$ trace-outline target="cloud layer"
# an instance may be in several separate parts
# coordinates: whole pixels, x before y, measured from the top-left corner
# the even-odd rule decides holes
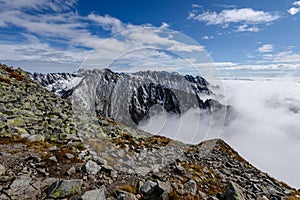
[[[240,24],[237,29],[238,32],[243,32],[247,31],[252,32],[258,32],[259,28],[252,25],[265,24],[266,24],[274,21],[279,19],[281,17],[278,15],[263,11],[254,10],[251,8],[242,8],[240,9],[234,9],[222,10],[222,11],[218,13],[214,11],[212,11],[204,12],[200,14],[196,14],[193,12],[189,13],[188,19],[191,19],[206,23],[208,25],[222,25],[224,28],[229,26],[231,24]],[[253,27],[248,27],[251,25]]]
[[[250,80],[227,80],[222,82],[225,89],[225,99],[219,99],[234,107],[238,113],[238,116],[226,126],[222,127],[221,132],[221,137],[240,153],[244,157],[255,166],[280,180],[285,182],[294,187],[299,188],[300,184],[300,174],[298,173],[300,162],[299,156],[300,148],[300,95],[299,91],[300,87],[300,83],[287,79],[275,79],[271,80],[261,79],[254,79]],[[157,134],[164,135],[184,142],[193,144],[210,138],[219,136],[220,127],[215,124],[213,120],[218,121],[217,118],[211,118],[208,113],[204,113],[198,110],[190,110],[179,118],[175,116],[169,116],[164,112],[153,116],[148,124],[140,126],[141,129]]]

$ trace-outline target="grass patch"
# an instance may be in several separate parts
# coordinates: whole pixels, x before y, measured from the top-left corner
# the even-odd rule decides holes
[[[134,194],[136,194],[136,190],[135,187],[129,184],[125,184],[127,185],[118,186],[117,189],[118,190],[120,190],[128,192]]]
[[[1,76],[0,77],[0,82],[3,82],[8,84],[12,83],[9,81],[11,80],[5,77]]]

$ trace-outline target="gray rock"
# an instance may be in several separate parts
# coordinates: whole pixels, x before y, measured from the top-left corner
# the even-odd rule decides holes
[[[93,157],[93,161],[94,161],[99,165],[107,165],[107,161],[103,158],[96,156]]]
[[[43,142],[45,139],[46,138],[42,135],[32,135],[28,137],[28,140],[32,142]]]
[[[150,168],[144,167],[139,167],[136,169],[136,173],[139,174],[143,177],[147,175],[151,170]]]
[[[65,154],[65,158],[70,159],[74,158],[75,156],[73,154],[67,153]]]
[[[224,197],[225,195],[226,200],[246,200],[246,199],[241,190],[237,184],[233,182],[230,182],[227,186],[226,191]]]
[[[13,182],[10,186],[8,190],[6,192],[11,198],[12,199],[29,199],[33,197],[32,195],[33,195],[36,190],[30,183],[32,182],[32,178],[29,178],[31,177],[27,175],[23,175],[14,180]]]
[[[1,194],[0,197],[1,200],[11,200],[11,198],[5,194]]]
[[[72,166],[69,170],[68,169],[66,173],[69,175],[72,175],[76,173],[76,170],[74,166]]]
[[[114,170],[111,166],[107,165],[101,165],[102,169],[103,170],[107,172],[110,172]]]
[[[50,159],[49,160],[57,163],[58,161],[56,157],[57,156],[52,156],[48,158]]]
[[[142,186],[141,185],[140,191],[143,197],[143,199],[148,200],[155,200],[160,199],[158,198],[162,195],[163,191],[163,190],[159,188],[157,183],[150,181],[145,182]]]
[[[98,189],[85,192],[81,197],[82,200],[106,200],[105,191],[105,187],[101,187],[103,188]]]
[[[5,173],[6,168],[2,165],[0,163],[0,175],[6,174]]]
[[[84,167],[87,174],[92,175],[96,175],[99,171],[100,173],[101,168],[97,163],[91,160],[89,160],[85,165]]]
[[[83,184],[83,180],[79,179],[75,179],[73,180],[61,180],[54,183],[49,187],[48,186],[47,193],[48,197],[53,198],[62,198],[72,194],[80,193],[82,184]]]
[[[195,195],[197,191],[197,184],[194,180],[190,180],[184,184],[184,189],[188,192],[193,195]]]
[[[175,168],[176,172],[180,174],[184,174],[185,172],[185,170],[180,164],[175,166],[177,167]]]
[[[170,193],[172,191],[172,187],[169,181],[165,182],[164,182],[157,180],[158,187],[162,190],[167,193]]]
[[[126,191],[119,190],[115,193],[117,194],[115,195],[117,200],[138,200],[135,196],[134,194],[126,192]]]
[[[256,198],[256,200],[269,200],[267,197],[263,196],[261,197]]]

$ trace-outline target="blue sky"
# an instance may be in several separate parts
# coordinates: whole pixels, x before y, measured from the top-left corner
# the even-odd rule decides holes
[[[28,70],[45,72],[58,71],[73,71],[79,68],[84,60],[91,52],[95,52],[95,48],[100,49],[96,57],[102,60],[111,59],[129,49],[129,42],[144,48],[152,48],[151,50],[124,58],[120,63],[133,62],[142,66],[146,55],[152,58],[146,62],[154,64],[160,62],[166,65],[170,64],[167,60],[172,58],[168,52],[154,50],[158,48],[172,49],[189,60],[195,61],[191,56],[196,56],[195,52],[205,51],[215,63],[215,67],[225,76],[253,76],[257,74],[265,76],[281,75],[284,71],[298,76],[300,65],[300,23],[300,1],[280,0],[223,1],[211,0],[189,0],[181,1],[169,0],[159,1],[155,0],[149,1],[133,0],[129,1],[119,0],[104,1],[86,0],[0,0],[0,62],[10,65],[23,67]],[[198,43],[199,48],[195,48],[195,44],[189,43],[189,39],[180,39],[164,34],[165,29],[177,31],[186,37],[190,37]],[[151,44],[142,42],[140,35],[152,42]],[[130,34],[121,34],[125,31],[131,31]],[[108,61],[100,64],[105,65]]]

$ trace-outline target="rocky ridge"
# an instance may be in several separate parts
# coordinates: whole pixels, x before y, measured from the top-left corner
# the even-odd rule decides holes
[[[0,161],[0,199],[122,199],[126,200],[135,199],[267,199],[300,199],[300,193],[281,182],[258,170],[242,158],[222,140],[216,139],[203,142],[197,145],[187,145],[164,137],[156,136],[128,127],[123,124],[112,119],[84,113],[77,114],[72,108],[70,100],[58,97],[30,80],[28,74],[20,69],[15,70],[2,64],[0,70],[1,99],[0,104]]]
[[[88,110],[101,116],[113,118],[126,124],[132,127],[137,127],[140,121],[145,120],[149,118],[149,111],[154,108],[153,105],[159,105],[168,113],[178,115],[184,113],[190,109],[199,107],[201,110],[215,111],[219,116],[228,114],[232,111],[232,107],[223,105],[216,100],[216,96],[209,88],[209,83],[203,77],[197,76],[196,77],[189,75],[184,76],[177,73],[173,73],[153,71],[143,71],[129,74],[113,72],[111,69],[80,70],[72,74],[67,73],[31,74],[31,78],[42,86],[64,98],[68,97],[73,99],[77,110],[80,108],[84,111]],[[80,82],[73,80],[81,80]],[[76,85],[73,83],[79,83]]]

